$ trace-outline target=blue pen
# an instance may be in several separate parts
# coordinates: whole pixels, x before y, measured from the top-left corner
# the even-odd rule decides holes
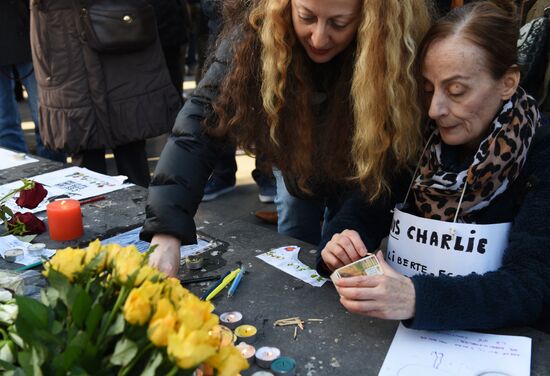
[[[239,273],[235,278],[235,279],[230,287],[228,291],[228,297],[230,297],[234,295],[239,284],[245,271],[245,270],[244,266],[241,266],[241,269]]]
[[[215,282],[210,287],[201,297],[201,300],[205,300],[208,295],[222,282],[227,275],[229,275],[230,271],[229,270],[225,273]]]

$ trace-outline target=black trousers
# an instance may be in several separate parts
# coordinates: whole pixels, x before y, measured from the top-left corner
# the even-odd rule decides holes
[[[147,187],[150,182],[150,178],[148,162],[145,148],[146,144],[145,139],[127,144],[118,146],[113,149],[118,174],[127,176],[129,181],[139,186]],[[78,166],[87,168],[98,173],[107,174],[107,169],[105,157],[105,149],[90,149],[72,155],[73,164]]]

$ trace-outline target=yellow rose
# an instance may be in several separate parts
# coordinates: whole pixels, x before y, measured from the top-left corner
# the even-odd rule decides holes
[[[129,323],[133,325],[144,325],[148,320],[151,313],[151,303],[149,299],[143,292],[138,289],[133,289],[128,296],[124,305],[123,310],[124,319]]]
[[[181,301],[189,294],[189,290],[183,287],[180,282],[177,278],[169,277],[164,280],[165,288],[163,292],[163,296],[165,296],[173,302],[178,309]]]
[[[97,239],[94,241],[89,243],[88,248],[87,246],[86,253],[84,259],[85,266],[87,265],[99,255],[102,253],[102,259],[98,266],[96,270],[99,272],[103,271],[105,269],[107,258],[106,252],[102,252],[101,242]]]
[[[138,288],[131,289],[132,290],[127,298],[123,308],[123,313],[126,321],[133,325],[144,325],[149,319],[152,312],[152,308],[157,302],[160,296],[160,293],[162,289],[162,284],[152,283],[150,281],[146,281]]]
[[[132,276],[134,273],[138,273],[139,270],[145,261],[143,255],[138,252],[135,246],[127,246],[129,247],[119,248],[117,252],[113,254],[111,259],[114,271],[114,276],[116,280],[123,284],[127,282],[128,278]]]
[[[176,312],[172,303],[167,298],[161,298],[157,303],[155,312],[149,324],[148,331],[148,336],[152,343],[159,347],[163,347],[167,345],[168,341],[168,335],[174,332],[177,320],[176,316]]]
[[[192,294],[187,294],[180,302],[177,313],[179,325],[185,326],[185,328],[189,331],[199,330],[200,329],[208,331],[214,326],[218,324],[218,317],[210,312],[214,311],[214,306],[209,302],[201,301],[199,298]]]
[[[215,368],[217,371],[216,375],[221,376],[234,376],[239,374],[243,370],[247,369],[249,365],[246,359],[244,358],[239,350],[233,346],[227,346],[220,349],[220,351],[208,359],[206,360],[206,364]]]
[[[50,268],[55,270],[61,273],[67,277],[71,282],[75,280],[76,275],[81,272],[84,268],[83,260],[85,255],[85,251],[80,249],[67,248],[62,250],[58,250],[54,256],[46,264],[46,269],[45,273],[46,277]]]
[[[216,352],[216,348],[206,330],[188,331],[183,327],[181,327],[178,332],[174,332],[168,336],[167,352],[179,367],[183,369],[194,369],[207,359],[214,355]]]
[[[165,273],[159,272],[159,270],[148,265],[145,265],[141,267],[134,283],[135,287],[141,285],[145,280],[149,280],[152,281],[161,279],[165,277]]]

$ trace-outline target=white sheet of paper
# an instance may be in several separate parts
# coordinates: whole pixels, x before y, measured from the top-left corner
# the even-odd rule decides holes
[[[80,200],[104,194],[131,186],[133,184],[123,183],[126,177],[122,176],[110,176],[97,173],[84,168],[76,167],[71,167],[39,175],[29,178],[29,180],[36,181],[44,185],[48,192],[46,198],[33,210],[21,208],[15,203],[15,198],[8,200],[6,204],[14,213],[19,211],[24,212],[30,211],[36,213],[46,210],[46,206],[49,198],[61,195],[66,195],[73,199]],[[0,196],[4,195],[16,188],[21,187],[22,181],[16,181],[0,186]]]
[[[143,241],[139,239],[139,232],[141,231],[141,227],[137,228],[101,241],[104,244],[116,243],[122,246],[135,245],[139,252],[145,252],[149,249],[150,243]],[[212,243],[198,237],[198,243],[193,245],[184,245],[180,247],[180,257],[183,258],[197,255],[206,251],[211,247]]]
[[[55,250],[47,249],[43,249],[40,255],[32,255],[32,256],[27,253],[27,248],[32,244],[30,243],[22,242],[16,237],[12,235],[5,236],[0,236],[0,254],[3,258],[5,252],[10,249],[19,248],[24,250],[24,253],[16,258],[15,262],[19,264],[25,265],[29,265],[36,262],[41,261],[43,257],[50,258],[55,254]]]
[[[487,334],[465,331],[424,331],[409,329],[400,324],[378,376],[512,376],[530,376],[531,348],[531,339],[527,337]]]
[[[11,151],[6,149],[0,148],[0,170],[19,166],[24,165],[29,163],[38,162],[38,160],[27,155],[23,153]]]
[[[282,271],[315,287],[320,287],[328,280],[320,276],[317,271],[302,263],[298,258],[298,254],[301,248],[297,246],[286,246],[284,247],[276,248],[257,256],[258,258]]]

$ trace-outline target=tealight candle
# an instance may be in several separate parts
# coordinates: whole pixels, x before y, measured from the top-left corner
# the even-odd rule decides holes
[[[243,356],[249,363],[250,364],[256,352],[256,349],[252,346],[244,342],[240,342],[236,347],[241,353]]]
[[[256,363],[259,367],[269,369],[273,361],[280,357],[281,353],[279,349],[275,347],[262,347],[257,350],[255,355]]]
[[[255,327],[251,325],[241,325],[236,328],[234,332],[238,339],[241,341],[248,343],[253,343],[255,340],[257,331],[256,327]]]
[[[266,371],[258,371],[254,373],[250,376],[274,376],[273,373]]]
[[[236,339],[234,333],[229,328],[222,325],[216,325],[209,331],[209,335],[213,337],[215,340],[219,341],[219,348],[221,348],[234,343]]]
[[[8,262],[12,262],[12,263],[16,261],[17,257],[21,256],[24,252],[23,249],[18,248],[14,248],[12,249],[6,250],[4,254],[4,259]]]
[[[72,240],[82,236],[83,232],[82,215],[79,201],[72,199],[65,199],[63,200],[53,201],[47,205],[47,214],[50,239],[57,241],[63,241]]]
[[[232,329],[234,329],[241,324],[242,319],[243,317],[242,313],[241,313],[237,311],[233,311],[231,312],[225,312],[221,314],[220,314],[219,318],[222,323],[226,326]]]
[[[271,371],[277,376],[294,376],[296,369],[296,364],[295,360],[289,357],[280,357],[273,361],[271,365]]]
[[[190,256],[186,258],[185,259],[185,263],[188,269],[191,270],[197,270],[202,268],[203,264],[203,258],[201,257],[196,257]]]

